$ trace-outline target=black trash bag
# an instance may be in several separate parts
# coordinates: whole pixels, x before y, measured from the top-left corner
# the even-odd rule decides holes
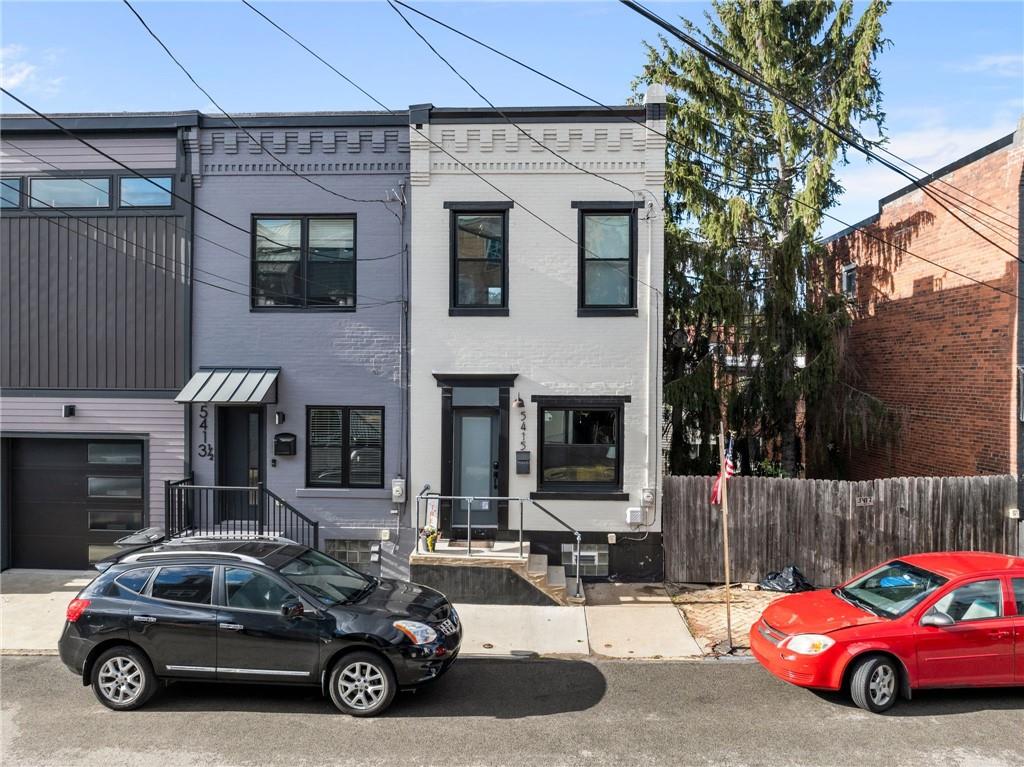
[[[809,582],[795,566],[791,565],[786,567],[780,572],[770,572],[759,584],[762,590],[790,593],[814,590],[814,586]]]

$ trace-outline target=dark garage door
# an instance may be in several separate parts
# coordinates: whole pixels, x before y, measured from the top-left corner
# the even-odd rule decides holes
[[[144,526],[144,447],[142,441],[78,439],[16,439],[11,441],[10,470],[11,486],[11,512],[9,516],[12,566],[25,568],[85,569],[90,563],[111,553],[113,540]]]

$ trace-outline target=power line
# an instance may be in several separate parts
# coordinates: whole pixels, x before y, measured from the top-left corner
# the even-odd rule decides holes
[[[95,224],[83,217],[71,214],[66,209],[45,204],[45,210],[37,211],[30,207],[21,209],[38,219],[50,222],[79,236],[83,236],[83,232],[60,224],[61,219],[48,215],[44,211],[54,211],[60,213],[67,219],[72,220],[107,237],[122,241],[128,246],[152,254],[156,257],[168,258],[168,254],[148,247],[127,236],[123,236]],[[187,271],[206,275],[211,278],[250,288],[249,283],[196,267],[190,264]],[[189,281],[237,294],[251,300],[251,295],[248,291],[244,293],[192,277],[186,277],[184,267],[180,275]],[[0,180],[0,185],[23,195],[31,201],[46,203],[4,180]],[[166,268],[157,263],[142,259],[141,263],[169,273],[177,278],[178,272]],[[260,288],[261,292],[288,298],[292,294],[270,289]],[[354,296],[357,300],[362,297],[375,301],[388,301],[388,299],[363,294]],[[125,250],[124,255],[134,260],[140,261]],[[397,254],[390,255],[368,260],[379,260],[392,257]],[[358,304],[357,309],[378,304]],[[326,283],[314,283],[310,281],[306,284],[319,284],[326,287],[331,287]],[[176,225],[171,224],[173,228],[186,232]]]
[[[515,203],[518,207],[542,224],[577,247],[581,247],[577,241],[493,183],[432,138],[414,125],[409,128],[438,150],[446,155],[463,168],[499,194]],[[243,0],[244,4],[344,80],[356,88],[384,110],[393,115],[398,114],[347,76],[268,16],[254,7],[247,0]],[[661,290],[642,280],[635,274],[630,277],[660,295]],[[593,252],[583,246],[584,251],[591,253]]]
[[[1016,256],[988,238],[954,213],[917,178],[892,162],[882,157],[866,146],[837,129],[811,109],[785,94],[780,90],[707,46],[634,0],[620,0],[621,3],[664,29],[704,56],[738,77],[747,81],[789,105],[820,127],[834,136],[842,142],[897,173],[905,178],[928,195],[962,224],[994,247],[1012,257]],[[979,220],[969,214],[964,214],[973,220]]]
[[[612,112],[614,108],[546,73],[482,41],[477,38],[422,11],[400,0],[392,1],[448,30],[565,89],[598,106]],[[975,283],[1016,298],[1017,294],[1009,292],[917,254],[862,227],[853,225],[823,210],[820,215],[894,249]],[[627,120],[660,136],[670,143],[677,144],[703,157],[713,164],[721,166],[730,172],[733,168],[717,159],[664,133],[649,125],[627,115]],[[811,210],[817,209],[790,194],[784,195],[793,202]],[[742,191],[743,187],[719,177],[723,184]],[[1014,259],[1020,261],[1019,257],[1009,254]],[[762,218],[754,216],[765,223]]]
[[[593,176],[624,190],[631,195],[635,195],[634,190],[606,176],[589,170],[573,162],[535,137],[528,131],[517,124],[488,98],[475,86],[444,56],[437,49],[410,21],[395,4],[389,0],[389,5],[399,16],[402,20],[431,51],[463,82],[480,98],[499,114],[504,120],[521,134],[541,148],[547,151],[573,168],[583,173]]]
[[[185,75],[236,128],[245,134],[253,145],[258,147],[261,151],[273,157],[281,162],[281,166],[297,177],[327,193],[350,202],[363,203],[369,203],[373,202],[384,204],[386,200],[353,198],[331,189],[297,171],[279,155],[263,146],[262,142],[257,140],[255,136],[238,122],[233,116],[226,112],[208,90],[202,86],[153,30],[128,0],[121,0],[138,20],[147,32],[158,44]]]
[[[251,230],[238,225],[219,215],[199,205],[189,198],[166,188],[138,170],[128,165],[75,133],[59,123],[53,118],[40,111],[6,89],[0,86],[0,91],[36,116],[55,127],[62,133],[85,146],[117,166],[129,172],[134,176],[147,182],[165,194],[190,206],[194,209],[250,237]],[[237,251],[214,241],[193,233],[197,238],[205,240],[247,260],[250,258]],[[266,241],[283,248],[290,249],[292,245],[280,242],[264,235],[259,235]],[[323,287],[332,287],[325,283],[302,278],[309,285],[319,285]],[[382,260],[384,256],[377,259],[363,259],[366,260]],[[402,251],[388,256],[400,255]]]

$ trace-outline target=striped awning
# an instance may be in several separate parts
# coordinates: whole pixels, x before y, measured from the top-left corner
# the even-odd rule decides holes
[[[272,404],[277,402],[277,379],[281,368],[200,368],[187,383],[174,399],[179,403],[206,403],[224,405]]]

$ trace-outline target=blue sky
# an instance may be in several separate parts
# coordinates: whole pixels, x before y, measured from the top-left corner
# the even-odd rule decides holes
[[[879,58],[892,150],[926,169],[934,169],[1012,131],[1024,111],[1024,4],[1017,2],[895,2],[885,20],[885,32],[894,45]],[[215,109],[173,65],[120,2],[23,2],[4,0],[0,22],[4,86],[45,112]],[[228,111],[289,111],[371,109],[375,106],[238,2],[139,2],[136,7],[198,79]],[[643,42],[656,39],[657,28],[616,2],[542,3],[421,2],[423,9],[607,103],[623,102],[644,60]],[[427,101],[448,107],[482,103],[436,59],[383,2],[254,2],[386,104],[398,108]],[[577,104],[580,99],[427,22],[414,18],[415,23],[489,99],[500,105]],[[856,159],[839,174],[848,191],[834,214],[852,223],[874,213],[877,199],[904,184],[892,171]],[[650,3],[663,17],[701,19],[706,3]],[[0,103],[5,112],[20,109],[6,99]],[[841,226],[829,223],[826,234]]]

